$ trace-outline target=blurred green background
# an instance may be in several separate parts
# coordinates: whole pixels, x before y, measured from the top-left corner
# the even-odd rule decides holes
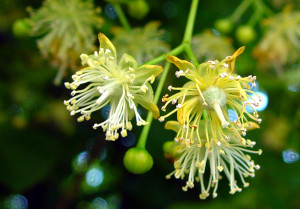
[[[260,113],[263,122],[260,129],[248,133],[249,137],[257,142],[256,148],[261,148],[265,152],[260,156],[254,156],[255,161],[262,167],[250,181],[250,187],[234,195],[229,195],[228,182],[224,180],[220,182],[218,199],[209,198],[205,201],[198,199],[199,187],[185,192],[180,189],[185,183],[176,179],[166,180],[165,176],[173,170],[173,165],[165,160],[162,146],[164,142],[173,139],[174,133],[163,129],[164,124],[154,121],[147,142],[147,148],[154,158],[154,167],[145,175],[133,175],[126,171],[123,165],[123,156],[127,149],[134,146],[142,129],[136,126],[127,138],[121,138],[115,142],[105,141],[105,137],[101,130],[92,130],[92,124],[106,117],[108,109],[100,110],[89,122],[77,123],[75,118],[70,116],[62,102],[69,97],[69,92],[63,85],[53,86],[53,80],[58,68],[53,66],[41,55],[36,43],[37,37],[17,36],[12,31],[12,26],[16,20],[29,17],[26,7],[30,6],[37,10],[43,3],[39,0],[1,0],[0,5],[0,57],[1,62],[0,83],[0,208],[21,209],[56,208],[85,209],[89,208],[102,209],[192,209],[201,208],[210,209],[214,208],[233,209],[279,208],[294,209],[300,208],[300,166],[299,162],[300,136],[300,85],[300,64],[299,53],[300,21],[296,22],[298,38],[295,42],[296,58],[288,63],[278,63],[273,60],[262,64],[253,52],[268,31],[263,23],[265,18],[260,16],[251,26],[255,33],[255,40],[242,44],[236,36],[236,30],[242,25],[248,24],[256,9],[250,8],[233,24],[233,28],[226,36],[226,41],[211,46],[209,40],[202,42],[199,48],[213,51],[227,49],[223,44],[229,43],[233,50],[246,44],[246,51],[237,59],[236,72],[244,76],[256,75],[258,79],[258,91],[263,93],[268,102]],[[172,47],[177,46],[181,42],[191,1],[171,0],[158,1],[149,0],[145,2],[150,9],[143,18],[136,17],[137,12],[146,9],[137,7],[135,12],[128,10],[128,5],[121,3],[132,27],[142,27],[151,20],[158,20],[161,24],[160,28],[164,30],[160,38]],[[215,28],[215,21],[230,16],[241,1],[222,0],[208,1],[200,1],[194,32],[195,35],[209,30],[212,35],[221,36]],[[112,33],[112,28],[120,25],[116,14],[110,2],[99,0],[93,2],[102,9],[100,15],[103,19],[103,26],[94,32],[94,37],[100,31],[112,39],[117,32]],[[263,2],[277,15],[285,8],[289,11],[299,11],[300,1],[269,0]],[[171,68],[163,93],[167,93],[167,86],[171,84],[181,85],[174,76],[175,68]],[[63,80],[70,81],[71,74],[69,70]],[[141,109],[144,119],[148,112]],[[291,51],[288,47],[288,57]]]

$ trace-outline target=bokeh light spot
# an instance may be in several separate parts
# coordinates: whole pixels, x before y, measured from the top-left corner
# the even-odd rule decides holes
[[[123,138],[121,138],[121,141],[120,139],[122,145],[126,147],[130,147],[134,145],[136,141],[136,137],[135,136],[131,131],[127,131],[127,136]]]
[[[251,86],[250,90],[254,92],[257,92],[259,88],[259,85],[257,81],[253,82],[255,83],[255,85],[251,85],[253,84],[249,82],[250,88]]]
[[[292,150],[284,150],[282,153],[283,161],[287,163],[294,163],[299,160],[299,154],[296,152]]]
[[[84,172],[87,168],[88,164],[88,160],[89,156],[87,151],[84,151],[77,155],[73,161],[72,166],[73,164],[73,168],[75,171]]]
[[[88,159],[88,152],[85,151],[81,153],[77,156],[77,161],[78,165],[81,165],[87,163]]]
[[[289,85],[288,88],[289,91],[294,92],[298,92],[299,90],[299,89],[298,85]]]
[[[101,111],[101,115],[104,120],[106,120],[107,119],[109,115],[110,109],[111,108],[110,105],[107,105],[100,110]]]
[[[24,197],[24,196],[17,194],[18,195],[13,195],[8,197],[5,201],[4,203],[5,209],[27,209],[28,207],[28,202],[27,198]]]
[[[108,209],[108,205],[107,201],[102,198],[98,197],[94,199],[91,203],[92,208],[95,209]]]
[[[233,111],[235,110],[229,109],[228,112],[229,118],[231,122],[233,122],[238,119],[237,114]]]
[[[104,160],[107,156],[107,149],[105,148],[103,148],[99,156],[99,159],[100,161]]]
[[[250,99],[249,100],[250,103],[255,102],[259,102],[259,107],[258,105],[257,107],[253,105],[256,111],[262,111],[266,109],[268,105],[268,95],[266,93],[260,92],[256,92],[257,95],[253,94],[251,96],[253,99],[254,100]],[[250,113],[254,112],[253,111],[253,110],[250,106],[246,106],[246,110]],[[259,100],[259,98],[260,96],[262,100],[260,102]]]
[[[93,168],[89,170],[86,174],[86,181],[89,186],[96,187],[100,185],[103,181],[104,177],[103,171],[101,169],[97,168]]]
[[[107,4],[104,9],[106,15],[111,19],[115,19],[117,18],[117,14],[115,10],[112,5],[108,4]]]

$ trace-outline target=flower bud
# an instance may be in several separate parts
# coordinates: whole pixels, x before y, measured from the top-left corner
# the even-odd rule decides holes
[[[136,174],[141,174],[145,173],[151,169],[153,165],[153,161],[152,156],[144,149],[135,147],[130,149],[125,153],[125,155],[123,161],[124,165],[129,172]]]
[[[148,14],[149,10],[149,6],[146,1],[142,0],[138,0],[136,1],[130,1],[128,4],[128,11],[131,17],[135,18],[136,19],[142,19]]]
[[[214,25],[217,30],[222,33],[226,34],[230,33],[233,27],[233,24],[231,20],[227,19],[218,19],[215,23]]]
[[[237,39],[240,43],[245,44],[249,43],[255,40],[256,36],[256,33],[253,27],[246,25],[242,25],[244,26],[240,26],[237,28],[236,35]]]
[[[168,162],[173,163],[180,154],[180,153],[177,152],[178,145],[179,147],[180,145],[180,144],[173,141],[168,141],[163,144],[163,148],[164,156]]]
[[[29,22],[24,19],[20,19],[16,20],[13,24],[12,30],[15,37],[21,38],[28,37],[30,34],[31,27],[29,23]]]

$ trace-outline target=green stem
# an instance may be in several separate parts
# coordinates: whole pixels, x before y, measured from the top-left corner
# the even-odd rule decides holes
[[[181,53],[184,49],[184,45],[182,44],[178,46],[169,52],[161,55],[145,63],[146,64],[156,64],[160,62],[165,60],[168,54],[169,55],[177,55]]]
[[[119,3],[117,3],[113,4],[113,5],[115,9],[119,19],[121,23],[125,29],[126,31],[130,31],[131,29],[130,25]]]
[[[258,6],[259,4],[265,14],[268,16],[274,16],[274,14],[275,14],[273,10],[268,7],[262,0],[258,0],[257,2]]]
[[[243,0],[241,4],[237,7],[231,16],[230,19],[233,22],[237,22],[247,9],[249,7],[253,0]]]
[[[255,25],[260,19],[262,15],[262,11],[256,8],[255,12],[254,13],[251,17],[247,24],[248,25],[252,26],[253,28]]]
[[[164,54],[145,63],[146,64],[155,64],[164,60],[165,60],[168,54],[173,55],[177,55],[184,51],[184,49],[191,60],[196,64],[199,64],[197,60],[191,50],[191,40],[197,11],[199,0],[192,0],[191,8],[189,14],[185,31],[182,44],[181,44],[169,52]],[[146,119],[147,123],[148,123],[143,129],[137,144],[137,147],[144,149],[145,149],[147,139],[151,126],[153,119],[152,113],[149,112]],[[159,100],[162,90],[164,84],[167,77],[170,66],[170,64],[168,61],[165,65],[163,73],[158,85],[154,98],[154,104],[158,105],[157,104]]]
[[[197,12],[199,0],[193,0],[191,6],[189,13],[189,14],[185,31],[183,39],[183,43],[185,42],[190,43],[192,37],[193,31],[195,20],[195,19]]]
[[[145,147],[149,131],[150,131],[152,120],[153,122],[153,117],[151,112],[148,112],[148,114],[146,120],[148,124],[143,128],[142,132],[138,141],[137,147],[144,149]],[[154,98],[154,103],[157,104],[159,99],[160,98],[163,86],[167,77],[168,72],[170,67],[170,63],[168,62],[167,62],[164,67],[164,72],[163,70],[162,76],[157,87],[156,92]]]
[[[185,51],[189,59],[191,59],[194,65],[198,66],[199,65],[199,61],[198,63],[197,59],[191,49],[190,43],[189,45],[186,45],[185,47]]]

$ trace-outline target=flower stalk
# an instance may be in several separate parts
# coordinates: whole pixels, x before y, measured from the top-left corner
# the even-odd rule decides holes
[[[237,22],[244,13],[248,8],[252,2],[254,0],[243,0],[233,13],[230,18],[232,22]]]
[[[130,31],[131,29],[131,27],[121,7],[119,3],[116,3],[113,5],[115,9],[119,19],[121,23],[126,31]]]
[[[155,64],[162,61],[166,59],[167,55],[177,55],[185,51],[190,59],[192,60],[194,64],[199,64],[192,51],[191,50],[191,40],[193,32],[194,25],[198,7],[199,0],[193,0],[191,6],[185,31],[182,43],[168,53],[163,54],[158,57],[151,60],[144,64]],[[151,113],[148,113],[146,120],[147,124],[143,129],[137,144],[137,147],[141,148],[145,148],[148,135],[148,134],[150,130],[153,117]],[[170,66],[170,64],[168,61],[165,65],[163,73],[156,90],[155,96],[153,102],[157,105],[159,99],[166,79],[167,77]]]
[[[145,148],[146,143],[148,134],[150,130],[153,119],[152,113],[150,112],[149,112],[146,119],[147,124],[143,129],[138,142],[137,147],[141,148]],[[170,68],[170,64],[171,63],[167,62],[164,67],[164,70],[156,91],[153,102],[156,104],[157,104],[161,94],[162,89],[168,74],[168,72]]]

